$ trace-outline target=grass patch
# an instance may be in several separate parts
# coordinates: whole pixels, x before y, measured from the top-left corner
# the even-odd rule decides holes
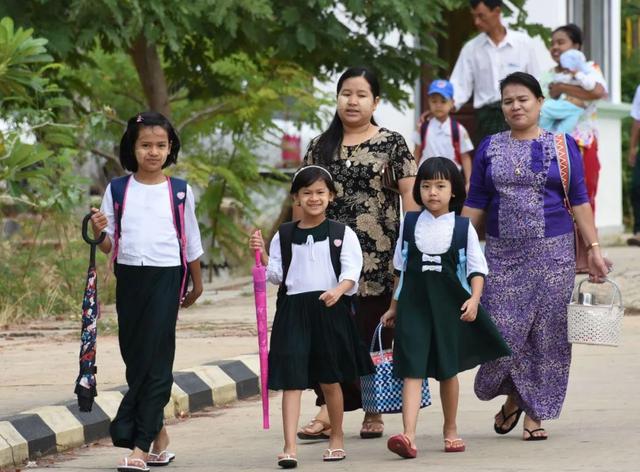
[[[0,325],[24,322],[39,318],[80,316],[89,258],[89,246],[80,238],[80,224],[58,223],[35,219],[21,221],[22,228],[20,236],[8,240],[0,241]],[[99,297],[102,304],[113,303],[115,296],[115,278],[108,266],[108,260],[104,254],[98,253],[96,260],[99,279],[98,284]]]

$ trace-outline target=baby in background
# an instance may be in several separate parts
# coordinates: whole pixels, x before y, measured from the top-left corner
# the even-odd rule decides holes
[[[541,111],[540,126],[550,131],[566,133],[572,133],[587,105],[584,101],[563,93],[558,99],[546,98]],[[554,75],[553,82],[579,86],[587,91],[593,90],[597,83],[595,78],[590,73],[590,68],[583,53],[576,49],[570,49],[561,54],[560,63],[562,70]]]

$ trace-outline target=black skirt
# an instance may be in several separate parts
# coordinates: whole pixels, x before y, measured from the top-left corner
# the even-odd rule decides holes
[[[362,342],[351,314],[350,301],[349,297],[344,297],[333,307],[328,308],[318,297],[324,292],[317,291],[299,294],[282,296],[278,303],[271,336],[269,358],[269,388],[273,390],[299,390],[311,388],[318,383],[330,384],[335,383],[353,382],[361,376],[371,373],[374,369],[366,345]]]

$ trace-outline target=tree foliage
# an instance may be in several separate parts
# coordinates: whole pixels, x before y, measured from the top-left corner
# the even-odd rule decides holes
[[[232,199],[251,213],[250,189],[265,190],[254,150],[265,141],[276,141],[280,132],[273,117],[284,114],[298,123],[320,123],[322,98],[314,87],[314,79],[323,80],[351,65],[371,65],[381,76],[384,98],[396,104],[405,103],[411,98],[406,92],[419,76],[421,63],[437,63],[438,35],[446,35],[445,12],[469,6],[467,0],[298,0],[195,0],[187,2],[168,0],[2,0],[0,14],[11,16],[22,27],[33,28],[48,41],[47,47],[57,64],[65,64],[58,70],[33,74],[34,80],[52,79],[68,102],[51,113],[75,124],[74,145],[80,152],[75,159],[91,156],[105,165],[107,176],[121,172],[115,150],[125,120],[142,109],[151,108],[169,115],[183,136],[184,168],[204,193],[198,208],[207,221],[204,232],[211,237],[214,252],[237,245],[241,238],[240,227],[223,211],[225,199]],[[59,127],[57,134],[47,131],[64,146],[68,137]],[[512,1],[519,9],[525,0]],[[46,137],[40,132],[38,142]],[[517,19],[524,24],[522,13]]]

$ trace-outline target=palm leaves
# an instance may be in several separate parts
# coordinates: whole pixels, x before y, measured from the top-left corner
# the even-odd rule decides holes
[[[8,100],[22,100],[27,99],[37,93],[44,91],[48,81],[38,71],[34,71],[34,67],[48,64],[53,60],[51,56],[47,54],[45,46],[48,40],[41,38],[32,37],[33,30],[20,28],[14,30],[14,23],[10,18],[6,17],[0,20],[0,104]]]

